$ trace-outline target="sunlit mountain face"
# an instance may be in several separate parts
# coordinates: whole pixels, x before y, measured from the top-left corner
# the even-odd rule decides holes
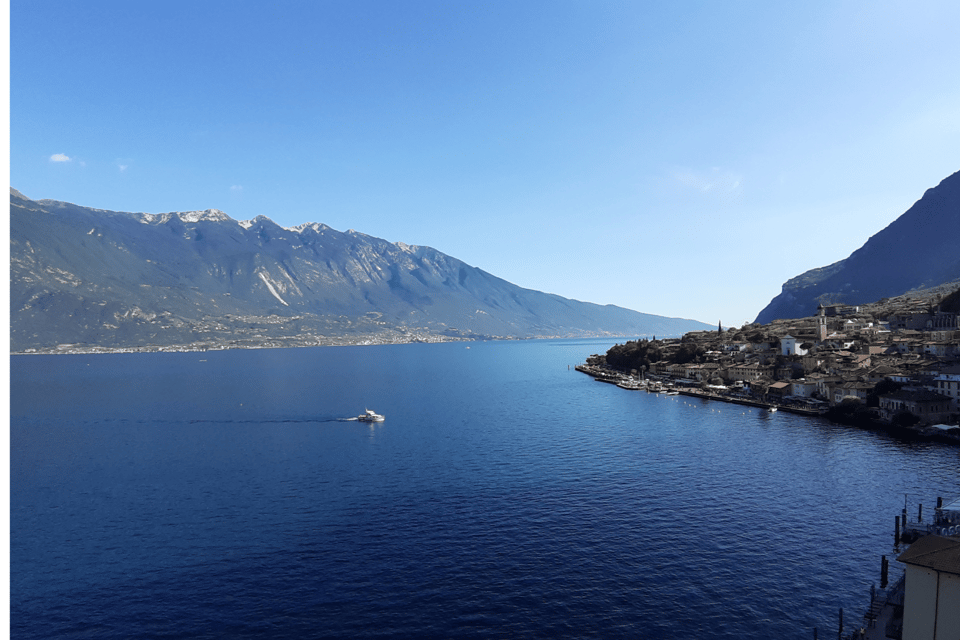
[[[285,229],[264,216],[240,222],[217,210],[154,214],[112,212],[47,200],[34,201],[11,189],[11,350],[49,349],[64,345],[128,348],[148,346],[291,346],[442,339],[673,335],[709,327],[702,323],[577,301],[517,286],[432,248],[390,242],[354,231],[340,232],[318,222]]]

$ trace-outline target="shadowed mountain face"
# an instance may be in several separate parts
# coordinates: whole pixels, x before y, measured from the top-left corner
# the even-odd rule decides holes
[[[151,215],[105,211],[49,200],[33,201],[11,189],[11,350],[46,349],[61,344],[96,345],[109,348],[201,344],[239,346],[334,344],[375,337],[398,341],[441,335],[451,337],[538,337],[612,335],[671,335],[709,327],[699,322],[644,314],[618,307],[590,304],[521,288],[431,248],[396,244],[352,231],[341,233],[317,222],[286,230],[263,216],[241,223],[216,210]]]
[[[943,180],[937,187],[929,189],[912,207],[847,258],[831,265],[806,272],[786,282],[781,291],[758,316],[756,322],[765,324],[777,319],[796,318],[814,315],[819,304],[863,304],[904,293],[913,289],[930,287],[960,279],[960,171]]]

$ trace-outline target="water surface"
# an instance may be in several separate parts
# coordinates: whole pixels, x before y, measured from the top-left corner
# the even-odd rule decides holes
[[[872,583],[879,583],[880,554],[894,555],[892,525],[908,493],[912,516],[917,502],[960,496],[959,450],[942,445],[909,443],[808,418],[712,402],[625,391],[575,372],[572,366],[613,344],[612,340],[514,342],[87,356],[16,356],[11,359],[11,624],[14,638],[199,638],[452,637],[809,638],[835,632],[837,609],[845,607],[848,628],[859,622]],[[386,422],[373,425],[344,420],[369,408],[386,415]]]

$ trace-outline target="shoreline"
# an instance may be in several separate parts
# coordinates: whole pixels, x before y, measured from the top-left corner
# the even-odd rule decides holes
[[[678,395],[747,406],[770,411],[782,411],[813,418],[820,418],[832,423],[886,434],[902,440],[911,441],[936,442],[960,447],[960,436],[933,428],[927,425],[901,426],[875,420],[865,421],[847,421],[834,419],[830,412],[810,409],[764,400],[727,395],[695,388],[677,386],[672,388]],[[618,384],[631,378],[625,374],[611,369],[605,369],[580,363],[574,369],[592,377],[597,381],[612,384],[626,390],[641,390],[659,395],[664,394],[665,390],[657,391],[641,387],[624,387]],[[673,380],[658,378],[658,383],[667,380],[673,385]]]
[[[123,347],[108,347],[96,345],[83,345],[76,343],[66,343],[51,347],[34,348],[7,352],[7,356],[66,355],[97,355],[139,353],[200,353],[213,351],[326,347],[377,346],[392,345],[458,343],[497,342],[522,342],[540,340],[568,340],[623,339],[623,336],[612,336],[596,334],[518,336],[478,335],[406,334],[397,336],[378,334],[368,334],[353,338],[326,338],[315,341],[299,341],[276,338],[270,340],[241,343],[218,343],[202,342],[187,344],[157,345],[143,345]]]
[[[101,355],[135,353],[201,353],[214,351],[335,347],[397,345],[408,344],[432,344],[456,342],[468,342],[514,340],[526,340],[531,338],[521,338],[490,336],[482,338],[443,336],[435,336],[427,337],[420,336],[409,339],[386,339],[374,337],[366,337],[355,340],[332,340],[313,343],[290,343],[277,340],[246,344],[211,344],[203,343],[191,345],[148,345],[124,347],[83,346],[68,344],[42,348],[7,352],[11,356],[62,355]]]

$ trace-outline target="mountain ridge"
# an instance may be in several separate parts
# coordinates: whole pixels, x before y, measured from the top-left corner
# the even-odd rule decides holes
[[[212,346],[286,346],[423,339],[574,337],[601,335],[669,335],[707,327],[705,323],[641,313],[620,307],[583,302],[520,287],[429,247],[391,242],[352,230],[342,233],[316,221],[285,229],[263,214],[241,222],[216,209],[156,214],[108,211],[52,200],[31,200],[11,188],[11,349],[17,351],[55,349],[58,344],[119,348],[208,344]]]
[[[960,279],[960,204],[960,172],[956,172],[925,192],[906,212],[870,238],[848,257],[826,266],[809,270],[788,280],[782,287],[782,291],[759,313],[755,322],[765,324],[777,319],[798,318],[812,315],[819,304],[862,304]]]

